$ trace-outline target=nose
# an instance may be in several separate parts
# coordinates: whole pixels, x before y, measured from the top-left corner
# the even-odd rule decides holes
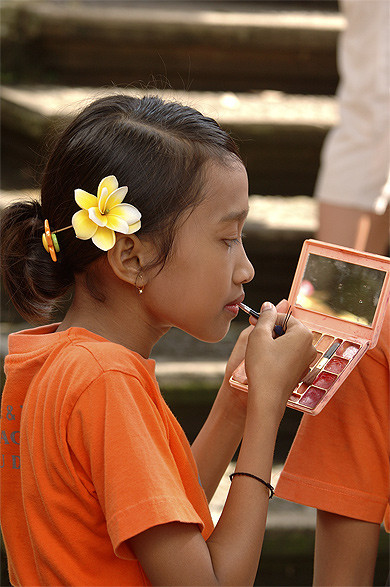
[[[239,284],[243,284],[248,283],[254,278],[255,272],[254,268],[252,264],[249,260],[247,256],[246,252],[243,245],[241,249],[242,252],[239,260],[236,266],[235,274],[234,275],[234,279],[235,283]]]

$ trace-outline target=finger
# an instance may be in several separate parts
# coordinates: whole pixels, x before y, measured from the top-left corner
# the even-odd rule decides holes
[[[247,345],[249,335],[252,331],[254,326],[250,325],[241,332],[232,351],[231,356],[232,356],[237,353],[244,353]]]
[[[292,315],[291,305],[287,307],[289,308],[285,308],[285,313],[283,314],[278,313],[276,324],[274,329],[277,336],[281,336],[281,335],[285,334],[286,331],[288,326],[288,323]],[[283,302],[283,301],[278,304],[278,306],[282,306]],[[279,310],[277,306],[278,312],[279,312],[280,307]]]
[[[288,311],[289,305],[287,300],[286,299],[282,299],[277,305],[276,303],[276,308],[279,313],[284,313]]]
[[[272,334],[273,338],[275,338],[279,336],[283,333],[284,333],[284,329],[282,333],[281,330],[281,326],[285,318],[285,314],[277,314],[276,320],[275,322],[275,326]],[[250,317],[249,322],[254,326],[256,325],[257,321],[257,319],[253,317]]]

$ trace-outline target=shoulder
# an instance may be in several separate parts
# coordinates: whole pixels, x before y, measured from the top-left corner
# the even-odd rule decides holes
[[[104,373],[119,372],[125,375],[149,379],[154,377],[154,370],[155,362],[149,359],[145,359],[136,353],[119,344],[97,337],[95,338],[91,337],[79,336],[73,333],[68,333],[68,343],[61,354],[64,367],[68,366],[79,371],[87,370],[89,372],[93,371],[97,375],[101,375]]]
[[[65,344],[53,349],[46,373],[48,385],[55,388],[55,394],[62,397],[70,410],[88,390],[97,398],[98,394],[112,401],[124,398],[128,394],[145,395],[154,400],[159,393],[157,382],[155,378],[154,369],[155,364],[153,360],[145,359],[136,353],[120,345],[98,337],[90,337],[69,332],[63,340]]]
[[[139,429],[142,422],[148,422],[149,427],[154,427],[165,434],[165,410],[162,406],[164,403],[154,373],[154,361],[145,359],[136,353],[118,344],[107,341],[96,341],[74,340],[67,348],[65,360],[71,381],[65,392],[67,396],[69,422],[82,422],[84,430],[91,427],[97,430],[116,428],[118,434],[122,434],[125,429]]]

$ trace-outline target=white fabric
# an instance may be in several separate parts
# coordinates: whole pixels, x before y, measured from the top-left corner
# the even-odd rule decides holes
[[[341,0],[340,5],[346,17],[347,25],[340,38],[338,50],[338,63],[340,82],[337,93],[340,110],[340,125],[331,131],[326,138],[321,157],[321,166],[314,195],[321,201],[336,205],[357,208],[383,215],[390,199],[390,0]]]

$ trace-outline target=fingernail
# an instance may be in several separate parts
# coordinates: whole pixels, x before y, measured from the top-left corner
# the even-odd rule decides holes
[[[271,302],[267,301],[263,303],[261,307],[261,312],[268,310],[271,310],[275,307]]]

